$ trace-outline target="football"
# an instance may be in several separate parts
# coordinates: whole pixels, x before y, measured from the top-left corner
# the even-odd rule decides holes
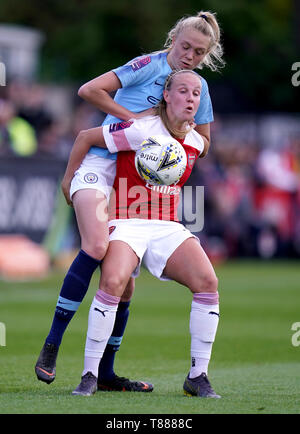
[[[135,160],[136,169],[141,178],[146,182],[152,185],[168,185],[177,184],[185,171],[187,163],[186,153],[182,145],[175,139],[169,136],[160,135],[158,136],[152,136],[141,143],[141,148],[136,151]]]

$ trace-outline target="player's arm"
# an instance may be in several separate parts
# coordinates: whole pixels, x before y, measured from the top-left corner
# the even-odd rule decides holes
[[[118,77],[113,71],[109,71],[81,86],[77,94],[86,101],[93,105],[103,112],[111,114],[117,118],[125,121],[147,115],[153,114],[151,108],[140,113],[136,113],[132,112],[121,105],[114,101],[110,94],[116,91],[122,87],[122,85]]]
[[[75,172],[80,166],[81,163],[89,150],[91,146],[96,146],[106,148],[106,146],[103,134],[103,127],[98,127],[85,130],[81,131],[76,138],[71,151],[68,162],[67,166],[61,185],[62,190],[68,204],[71,205],[71,200],[69,194],[71,182]]]
[[[200,124],[196,125],[195,130],[198,133],[202,136],[204,143],[204,149],[202,153],[200,154],[199,158],[202,158],[206,156],[207,155],[210,144],[210,124],[208,123],[206,124]]]
[[[110,94],[111,93],[116,91],[122,87],[120,80],[117,76],[113,71],[109,71],[90,81],[81,86],[77,94],[86,101],[92,104],[100,110],[105,113],[109,113],[114,116],[120,119],[124,120],[128,120],[134,116],[133,113],[114,101]]]

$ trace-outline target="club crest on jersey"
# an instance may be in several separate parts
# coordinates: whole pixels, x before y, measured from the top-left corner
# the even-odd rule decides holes
[[[189,154],[188,153],[187,158],[188,167],[191,169],[194,165],[196,158],[196,154]]]
[[[129,127],[133,124],[133,121],[123,121],[118,123],[110,124],[109,129],[109,133],[111,133],[125,129]]]
[[[151,58],[152,57],[148,56],[141,59],[134,61],[131,65],[133,71],[136,71],[142,68],[151,62]]]
[[[93,184],[97,182],[98,180],[98,176],[94,173],[88,173],[84,175],[84,180],[86,183]]]

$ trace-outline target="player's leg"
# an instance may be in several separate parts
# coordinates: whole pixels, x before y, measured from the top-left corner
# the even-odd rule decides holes
[[[213,267],[208,257],[196,238],[190,237],[180,244],[168,259],[163,273],[168,276],[170,279],[175,280],[190,289],[192,293],[216,293],[218,289],[218,281]]]
[[[130,279],[121,298],[116,315],[114,327],[112,334],[107,344],[102,358],[99,365],[98,376],[98,390],[105,391],[118,391],[141,392],[149,392],[153,391],[153,385],[147,382],[141,381],[131,380],[128,378],[118,376],[114,371],[115,356],[120,347],[128,320],[130,302],[134,291],[135,279],[131,278]]]
[[[177,248],[168,260],[164,272],[165,275],[174,280],[188,287],[193,294],[193,299],[191,308],[190,319],[191,347],[191,365],[189,374],[186,379],[184,385],[184,390],[187,395],[192,395],[204,397],[220,398],[213,390],[208,380],[207,375],[208,367],[211,356],[212,348],[214,342],[219,320],[219,307],[218,280],[214,271],[213,267],[203,249],[195,238],[188,238]]]
[[[130,278],[128,283],[122,296],[118,306],[114,327],[112,334],[108,342],[104,353],[99,366],[98,381],[103,385],[110,383],[115,379],[116,375],[114,371],[114,364],[116,353],[119,350],[122,340],[127,323],[129,315],[129,308],[131,299],[134,291],[135,283],[135,279]]]
[[[96,391],[97,387],[98,367],[108,340],[111,335],[113,328],[118,304],[128,281],[133,271],[138,265],[139,259],[129,245],[121,241],[111,241],[107,253],[103,262],[99,288],[92,302],[89,314],[88,327],[85,350],[84,365],[81,382],[77,388],[72,393],[76,395],[90,395]]]
[[[94,272],[98,267],[107,250],[108,242],[108,234],[107,215],[105,211],[107,206],[105,195],[100,191],[92,189],[84,189],[76,192],[72,198],[81,239],[81,249],[77,256],[71,265],[65,277],[58,299],[51,328],[41,352],[35,368],[38,379],[50,383],[55,379],[55,368],[58,351],[63,335],[67,327],[82,301],[88,289],[91,278]]]

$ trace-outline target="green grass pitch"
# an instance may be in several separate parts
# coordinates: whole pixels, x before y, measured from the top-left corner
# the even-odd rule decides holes
[[[155,388],[153,393],[98,392],[92,397],[75,397],[70,393],[78,385],[83,365],[83,357],[89,307],[98,283],[98,274],[93,277],[88,294],[65,334],[57,362],[57,378],[50,386],[36,380],[34,366],[40,350],[51,324],[54,309],[63,277],[62,273],[54,273],[42,281],[20,283],[0,282],[0,321],[6,327],[6,346],[0,346],[0,414],[59,414],[63,413],[126,414],[215,414],[300,413],[300,338],[292,340],[293,334],[292,325],[300,320],[300,263],[296,261],[282,262],[242,261],[226,263],[215,267],[219,279],[220,309],[221,313],[218,332],[209,369],[209,376],[216,392],[222,395],[222,400],[190,398],[183,395],[182,386],[190,364],[189,314],[192,296],[187,289],[173,282],[160,282],[144,270],[138,280],[125,336],[116,360],[116,371],[119,375],[152,382]]]

